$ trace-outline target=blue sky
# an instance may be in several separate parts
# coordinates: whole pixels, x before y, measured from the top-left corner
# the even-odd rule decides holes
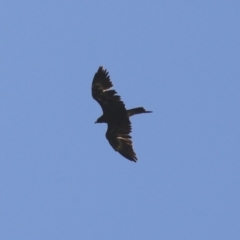
[[[148,239],[185,240],[240,239],[240,147],[240,66],[240,1],[65,1],[2,1],[0,11],[0,112],[0,192],[0,240],[68,239],[143,240]],[[128,108],[142,106],[154,113],[132,117],[134,148],[139,159],[137,163],[130,162],[112,149],[105,138],[106,124],[93,124],[101,114],[101,108],[92,98],[90,89],[93,76],[101,64],[109,71],[114,86]]]

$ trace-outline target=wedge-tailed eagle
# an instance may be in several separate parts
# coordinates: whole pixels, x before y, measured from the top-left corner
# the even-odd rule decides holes
[[[151,111],[146,111],[143,107],[139,107],[128,110],[126,110],[125,105],[115,90],[109,90],[113,85],[110,79],[108,71],[101,66],[100,66],[98,70],[94,76],[92,84],[92,96],[100,105],[102,109],[103,113],[101,117],[99,117],[95,123],[108,123],[108,128],[106,133],[106,137],[113,149],[129,160],[136,162],[137,158],[135,153],[133,149],[130,133],[132,129],[131,124],[129,117],[130,117],[136,114],[145,113],[151,113]]]

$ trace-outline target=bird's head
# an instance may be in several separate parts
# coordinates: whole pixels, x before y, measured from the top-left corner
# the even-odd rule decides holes
[[[102,116],[98,118],[95,123],[105,123],[106,121],[104,118],[104,116]]]

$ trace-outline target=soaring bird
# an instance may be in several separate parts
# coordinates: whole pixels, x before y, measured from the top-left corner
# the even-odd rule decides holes
[[[132,129],[130,120],[129,119],[132,115],[143,113],[151,113],[151,111],[146,111],[143,107],[139,107],[128,110],[126,110],[125,105],[115,90],[110,90],[113,86],[108,71],[101,66],[100,66],[97,72],[95,73],[92,84],[92,96],[100,105],[102,109],[103,113],[101,117],[99,117],[95,123],[108,123],[108,128],[106,133],[106,137],[113,149],[118,152],[124,157],[130,160],[135,162],[137,161],[137,157],[133,149],[130,133]]]

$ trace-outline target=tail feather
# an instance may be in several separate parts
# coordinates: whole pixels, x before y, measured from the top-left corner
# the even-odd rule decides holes
[[[147,111],[142,107],[137,107],[139,108],[135,108],[127,110],[128,115],[129,117],[134,115],[137,114],[146,113],[150,113],[153,111]]]

